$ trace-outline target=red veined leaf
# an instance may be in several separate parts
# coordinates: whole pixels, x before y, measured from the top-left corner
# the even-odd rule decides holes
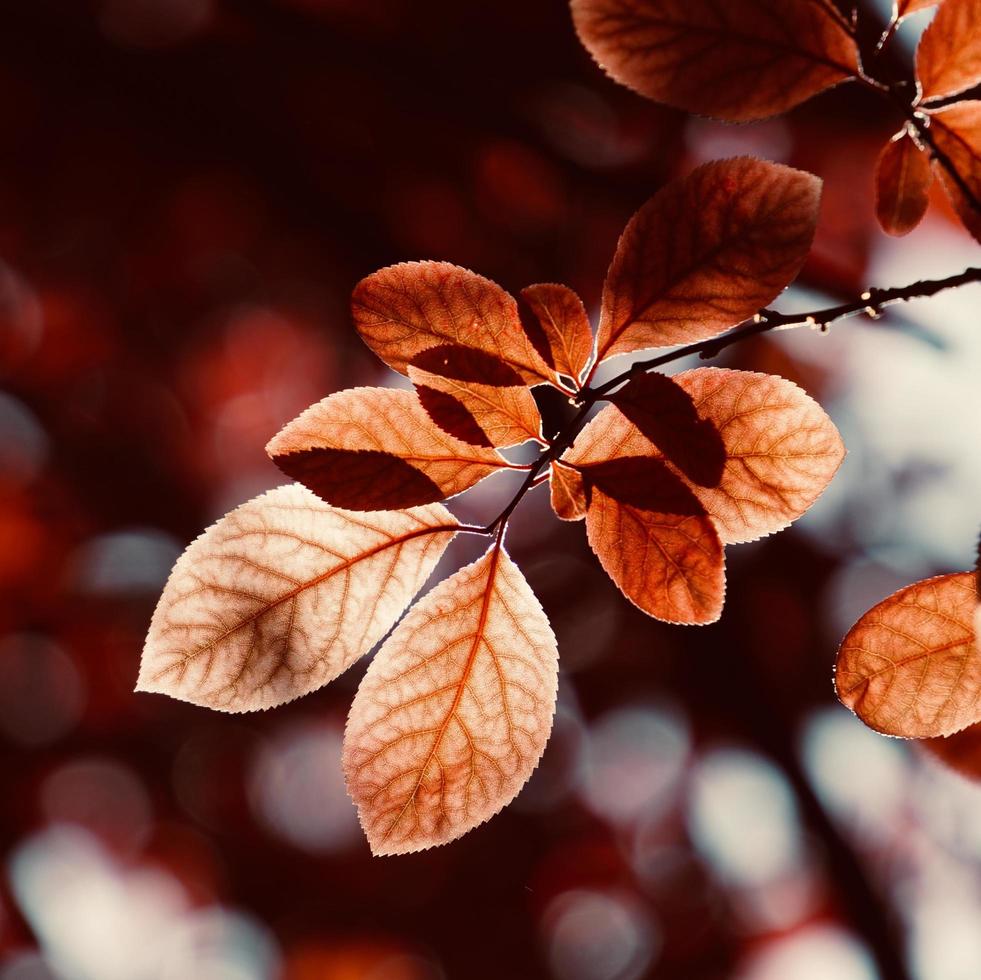
[[[897,22],[914,13],[937,5],[940,0],[894,0],[892,21]]]
[[[940,4],[938,12],[921,37],[916,54],[916,72],[921,100],[925,101],[948,97],[969,89],[981,82],[981,0],[947,0]]]
[[[402,511],[363,515],[336,510],[299,485],[279,487],[236,508],[198,537],[178,559],[156,608],[144,648],[137,690],[155,692],[219,710],[238,712],[269,708],[313,691],[339,675],[384,636],[428,578],[455,533],[458,522],[439,504]]]
[[[946,766],[971,779],[981,779],[981,724],[975,724],[949,736],[926,739],[920,742],[921,747],[938,759]]]
[[[949,735],[981,720],[981,653],[975,641],[974,615],[978,604],[973,573],[963,572],[918,582],[895,593],[865,614],[845,637],[838,653],[835,681],[838,698],[868,726],[886,734],[909,738],[922,738]]]
[[[814,234],[819,208],[821,181],[815,176],[784,166],[745,157],[708,163],[663,187],[632,217],[620,239],[604,285],[599,329],[597,361],[623,353],[708,339],[750,317],[773,300],[797,275],[807,256]]]
[[[385,268],[363,279],[355,288],[352,299],[352,312],[358,330],[369,347],[387,364],[399,373],[408,374],[408,364],[428,348],[445,344],[474,348],[496,357],[513,367],[531,385],[550,380],[551,372],[525,332],[520,320],[516,300],[495,283],[468,270],[445,262],[407,262]]]
[[[455,345],[441,345],[422,352],[409,364],[408,375],[415,385],[420,400],[432,420],[445,431],[466,442],[485,447],[506,447],[541,438],[541,419],[532,393],[518,373],[498,358],[480,351]]]
[[[349,792],[355,802],[372,851],[377,855],[413,852],[453,840],[492,817],[516,796],[538,763],[551,730],[557,687],[557,648],[548,620],[519,569],[498,543],[479,560],[440,583],[413,608],[374,658],[352,704],[344,740],[344,766]]]
[[[662,461],[649,458],[624,458],[584,467],[583,476],[588,488],[589,505],[586,516],[587,539],[605,571],[630,601],[650,616],[671,624],[706,624],[716,621],[721,613],[725,589],[723,545],[712,522],[693,493]]]
[[[904,130],[883,147],[877,162],[875,173],[876,211],[880,225],[889,235],[902,236],[907,234],[919,224],[927,210],[932,173],[928,156],[922,151],[908,131]]]
[[[593,337],[587,313],[581,299],[571,288],[558,284],[534,284],[523,289],[521,293],[542,329],[547,352],[545,359],[556,372],[573,380],[577,385],[590,360],[593,344]]]
[[[749,121],[784,112],[827,88],[858,74],[858,50],[844,19],[829,0],[666,0],[572,0],[572,12],[578,36],[601,67],[615,80],[656,101],[688,111],[731,121]]]
[[[551,506],[559,518],[566,521],[577,521],[585,518],[587,507],[586,491],[582,477],[578,471],[560,462],[552,462],[550,469]]]
[[[382,388],[359,388],[338,392],[313,405],[286,426],[266,445],[267,453],[284,473],[304,484],[331,505],[353,510],[389,510],[434,502],[460,493],[495,471],[510,467],[507,461],[493,449],[471,445],[442,431],[430,419],[413,391]]]
[[[977,201],[981,201],[981,100],[966,100],[930,113],[930,130],[937,145],[952,163]],[[981,212],[974,206],[948,171],[939,161],[934,160],[933,165],[950,200],[965,226],[977,240],[981,242]]]
[[[693,493],[713,519],[724,544],[747,542],[780,530],[802,515],[819,497],[841,464],[845,450],[836,428],[821,407],[793,383],[773,375],[714,368],[700,368],[678,374],[673,378],[691,397],[700,418],[713,423],[725,446],[726,458],[719,484],[713,488],[692,484]],[[604,409],[583,429],[565,458],[577,467],[622,456],[663,456],[660,450],[613,405]]]
[[[718,486],[726,460],[726,448],[712,420],[700,418],[690,394],[670,377],[659,373],[649,373],[635,377],[609,399],[664,455],[685,476],[694,483],[707,487]]]

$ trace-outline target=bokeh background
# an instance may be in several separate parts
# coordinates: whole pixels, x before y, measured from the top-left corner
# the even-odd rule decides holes
[[[492,822],[448,847],[397,859],[371,859],[343,787],[339,759],[344,716],[365,665],[303,700],[263,715],[226,716],[133,690],[144,631],[170,566],[187,542],[229,508],[282,481],[262,451],[267,438],[304,407],[337,388],[398,381],[357,340],[346,304],[357,279],[395,260],[436,257],[474,268],[514,291],[534,281],[566,281],[595,309],[606,265],[626,218],[667,179],[707,159],[748,152],[807,168],[827,181],[821,228],[811,262],[779,307],[804,310],[878,286],[957,272],[979,255],[940,197],[914,235],[892,242],[873,223],[871,173],[876,152],[900,121],[868,93],[844,86],[773,122],[730,128],[652,105],[609,82],[577,44],[563,0],[6,0],[0,41],[0,980],[637,980],[978,980],[981,968],[981,790],[904,744],[869,733],[832,699],[831,672],[837,641],[861,612],[896,588],[932,573],[971,567],[981,510],[981,290],[976,286],[897,309],[880,320],[784,334],[731,351],[726,363],[790,376],[819,398],[841,428],[851,453],[830,491],[792,531],[729,551],[729,595],[722,622],[709,628],[670,628],[644,618],[619,596],[588,551],[581,528],[550,520],[545,490],[527,498],[508,541],[555,625],[563,666],[557,726],[541,766],[517,801]],[[461,517],[487,520],[510,487],[494,478],[453,506]],[[901,74],[928,14],[910,20],[879,69]],[[467,540],[452,548],[445,568],[473,557]]]

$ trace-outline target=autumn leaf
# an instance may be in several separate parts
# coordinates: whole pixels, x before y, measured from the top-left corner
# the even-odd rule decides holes
[[[155,692],[223,711],[240,712],[273,707],[312,691],[338,676],[384,636],[428,578],[459,526],[451,514],[438,504],[402,511],[364,515],[335,510],[302,486],[290,485],[267,492],[232,511],[197,538],[177,561],[155,611],[143,653],[137,690]]]
[[[916,54],[916,72],[921,102],[949,97],[971,88],[981,82],[981,0],[947,0],[941,3],[936,15],[921,37]]]
[[[550,466],[550,491],[552,508],[559,518],[566,521],[577,521],[585,518],[587,507],[586,492],[582,478],[578,471],[556,460]]]
[[[587,539],[605,571],[630,601],[650,616],[669,623],[694,625],[715,622],[721,614],[725,589],[723,547],[715,527],[695,495],[662,460],[645,457],[625,457],[583,467],[583,478],[588,488]]]
[[[550,371],[523,328],[515,299],[495,283],[463,268],[443,262],[407,262],[385,268],[363,279],[355,288],[352,299],[352,311],[356,326],[368,346],[387,364],[399,373],[408,374],[408,364],[428,348],[448,343],[471,348],[497,357],[518,371],[527,383],[535,385],[551,379]]]
[[[981,100],[966,100],[930,113],[930,131],[936,144],[949,160],[977,201],[981,201]],[[934,160],[934,169],[954,207],[965,226],[977,240],[981,242],[981,214],[940,161]]]
[[[750,317],[773,300],[798,275],[810,248],[818,216],[821,181],[812,175],[784,166],[745,157],[709,163],[666,185],[634,215],[621,236],[604,285],[598,337],[598,361],[618,354],[708,339]]]
[[[726,448],[713,421],[700,417],[690,394],[670,377],[654,372],[636,376],[609,399],[660,451],[679,470],[692,482],[707,487],[718,486],[726,460]]]
[[[897,22],[914,13],[937,5],[940,0],[894,0],[892,21]]]
[[[713,424],[725,448],[725,462],[718,485],[711,487],[690,483],[692,492],[713,519],[724,544],[743,543],[780,530],[805,513],[827,486],[844,458],[844,447],[836,428],[821,407],[794,383],[768,374],[711,368],[699,368],[673,376],[673,381],[689,394],[701,420]],[[583,429],[564,459],[579,467],[618,456],[660,456],[664,455],[615,405],[605,408]]]
[[[952,734],[981,720],[981,653],[975,641],[974,616],[978,602],[972,573],[964,572],[918,582],[895,593],[865,614],[845,637],[838,654],[835,681],[838,698],[869,726],[882,733],[909,738],[925,738]]]
[[[541,440],[541,419],[532,393],[516,370],[494,356],[481,351],[456,345],[440,345],[421,352],[408,366],[408,374],[428,415],[441,429],[465,442],[486,447],[506,447],[532,440]]]
[[[919,224],[927,210],[932,173],[928,156],[922,151],[908,131],[904,130],[885,145],[879,156],[875,171],[876,211],[879,222],[884,231],[895,236],[905,236]]]
[[[750,121],[784,112],[827,88],[858,74],[858,50],[844,20],[829,0],[724,0],[572,0],[573,19],[580,39],[601,67],[614,79],[649,98],[691,112],[731,121]]]
[[[413,392],[386,388],[357,388],[336,393],[313,405],[282,429],[266,447],[267,453],[283,472],[307,486],[328,503],[338,507],[366,511],[396,509],[434,502],[460,493],[492,473],[511,465],[495,450],[466,443],[435,426]]]
[[[498,543],[480,559],[446,579],[418,602],[373,659],[351,708],[344,741],[344,768],[349,788],[374,855],[414,852],[453,840],[492,817],[517,795],[540,759],[551,729],[557,686],[557,648],[549,623],[523,575]]]
[[[589,363],[593,345],[593,337],[588,317],[582,301],[574,291],[564,285],[554,284],[535,284],[522,289],[521,294],[542,330],[546,361],[559,374],[569,378],[578,385],[582,375]]]

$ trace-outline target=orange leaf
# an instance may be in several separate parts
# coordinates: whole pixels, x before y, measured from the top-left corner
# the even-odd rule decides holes
[[[908,234],[920,223],[928,207],[932,173],[928,157],[905,129],[884,146],[878,159],[875,172],[876,202],[876,213],[881,226],[889,235],[900,236]]]
[[[408,373],[415,386],[420,400],[431,419],[445,431],[466,442],[485,447],[506,447],[541,438],[541,420],[533,395],[518,373],[498,358],[480,351],[455,345],[441,345],[423,351],[409,364]]]
[[[670,377],[659,373],[649,373],[635,377],[609,399],[660,451],[685,476],[694,483],[707,487],[718,486],[726,460],[726,448],[713,421],[700,417],[690,394]]]
[[[945,0],[922,35],[916,54],[916,72],[921,100],[925,101],[949,97],[973,87],[981,81],[981,0]]]
[[[975,724],[949,736],[926,739],[920,742],[921,746],[948,767],[971,779],[981,779],[981,724]]]
[[[544,333],[544,345],[548,354],[545,358],[558,374],[566,376],[578,384],[591,356],[593,344],[593,337],[588,317],[582,301],[574,291],[564,285],[554,284],[534,284],[523,289],[520,294],[530,307]]]
[[[821,181],[812,175],[783,166],[745,157],[709,163],[666,185],[632,217],[620,239],[604,285],[598,340],[598,360],[642,349],[688,343],[712,337],[763,309],[795,278],[807,256],[815,230],[819,207]]]
[[[792,382],[767,374],[701,367],[674,376],[673,380],[690,395],[700,418],[713,424],[725,445],[726,460],[718,486],[691,486],[694,494],[714,521],[724,543],[746,542],[780,530],[802,515],[822,493],[844,458],[844,448],[836,428],[821,407]],[[660,450],[613,405],[604,409],[583,429],[565,458],[579,467],[618,456],[663,456]]]
[[[973,194],[976,201],[981,201],[981,101],[966,100],[930,113],[930,130],[937,145],[948,158]],[[965,226],[977,240],[981,242],[981,212],[973,205],[945,167],[934,159],[934,169],[955,209]]]
[[[894,0],[892,22],[897,22],[914,13],[937,5],[940,0]]]
[[[538,763],[550,733],[557,689],[557,649],[549,623],[524,577],[499,544],[480,559],[439,584],[413,608],[372,661],[351,708],[344,742],[344,766],[349,792],[355,802],[372,851],[377,855],[413,852],[453,840],[492,817],[516,796]]]
[[[630,601],[650,616],[671,624],[705,624],[717,621],[722,611],[725,588],[723,547],[713,523],[690,490],[661,461],[650,459],[621,459],[588,467],[583,474],[590,486],[586,525],[588,542],[606,572]]]
[[[497,451],[465,443],[435,426],[412,391],[382,388],[358,388],[339,392],[312,406],[282,429],[267,445],[266,451],[282,471],[305,485],[330,504],[352,510],[377,510],[398,509],[436,501],[461,493],[491,473],[510,465]]]
[[[843,18],[830,0],[781,0],[774,2],[743,0],[572,0],[573,18],[579,37],[601,67],[617,81],[656,101],[688,111],[731,121],[747,121],[775,115],[858,73],[858,50]]]
[[[868,611],[846,636],[838,653],[835,680],[838,697],[868,726],[886,734],[909,738],[920,738],[949,735],[981,720],[981,652],[976,644],[973,618],[978,603],[973,573],[964,572],[921,581],[900,590]]]
[[[552,462],[550,470],[551,506],[560,519],[568,521],[577,521],[585,518],[587,507],[586,492],[582,478],[578,471],[559,462]]]
[[[525,332],[520,320],[516,301],[498,285],[468,270],[443,262],[410,262],[387,267],[363,279],[355,288],[352,299],[352,312],[358,330],[369,347],[394,370],[407,375],[409,363],[427,348],[447,343],[473,348],[498,357],[516,369],[530,385],[550,380],[551,372]]]
[[[236,508],[197,538],[178,560],[155,610],[143,653],[137,690],[161,693],[222,711],[239,712],[269,708],[313,691],[339,675],[384,636],[428,578],[455,533],[458,522],[439,504],[406,511],[359,515],[333,509],[300,485],[277,488]]]

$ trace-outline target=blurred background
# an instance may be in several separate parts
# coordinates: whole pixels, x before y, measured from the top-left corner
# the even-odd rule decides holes
[[[555,625],[563,666],[556,728],[540,768],[516,802],[490,823],[449,846],[414,856],[372,860],[344,791],[339,762],[344,716],[365,664],[313,695],[263,715],[227,716],[133,690],[144,632],[170,566],[187,542],[228,509],[282,480],[262,451],[267,438],[308,404],[343,386],[397,383],[353,333],[346,302],[356,280],[399,259],[439,258],[474,268],[510,289],[553,279],[574,286],[594,312],[616,237],[631,213],[667,179],[707,159],[750,152],[812,170],[827,182],[815,254],[780,308],[809,309],[862,291],[960,271],[979,254],[938,194],[926,221],[906,240],[890,241],[874,225],[871,180],[874,157],[900,120],[866,92],[846,86],[771,122],[731,128],[655,106],[608,81],[576,42],[564,0],[10,0],[0,5],[0,576],[0,980],[637,980],[978,980],[981,967],[981,790],[906,744],[873,735],[832,699],[831,672],[837,641],[864,609],[921,576],[972,567],[981,498],[981,289],[973,287],[895,309],[884,318],[780,335],[733,350],[725,363],[789,376],[819,398],[841,429],[851,452],[831,489],[792,531],[729,551],[729,594],[722,622],[707,628],[668,627],[646,619],[621,598],[588,551],[581,526],[549,521],[546,491],[533,493],[517,513],[508,542]],[[453,505],[460,517],[486,521],[510,489],[502,476]],[[901,74],[928,13],[907,21],[880,70]],[[447,571],[479,546],[464,540],[450,550]],[[889,4],[870,3],[864,12],[881,24]]]

